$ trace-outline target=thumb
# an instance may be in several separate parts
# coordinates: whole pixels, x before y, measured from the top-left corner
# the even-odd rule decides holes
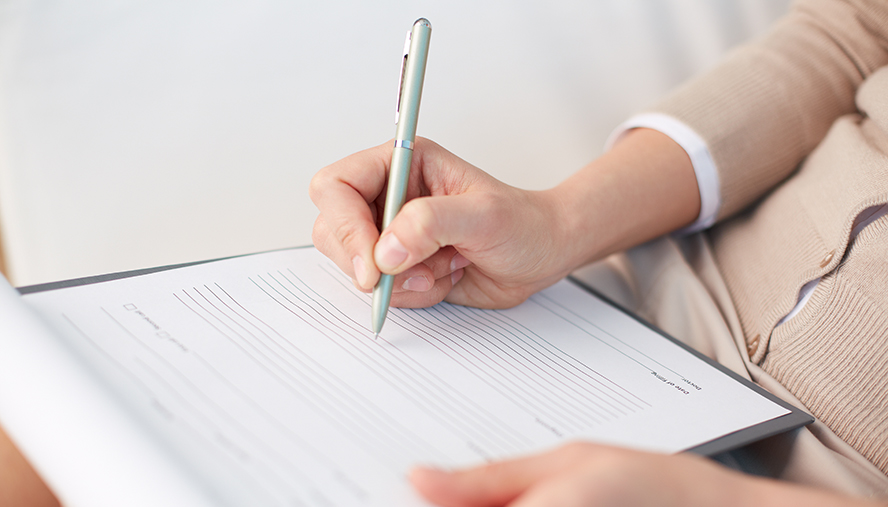
[[[475,244],[485,239],[487,224],[498,223],[497,214],[489,199],[483,196],[484,192],[417,198],[407,202],[389,226],[383,232],[374,249],[374,259],[380,271],[391,274],[397,274],[428,258],[441,248],[448,245]]]

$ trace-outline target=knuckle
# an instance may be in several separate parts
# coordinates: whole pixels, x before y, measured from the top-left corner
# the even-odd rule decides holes
[[[360,230],[355,226],[351,224],[340,227],[336,232],[336,236],[339,241],[347,251],[351,251],[351,247],[359,242]]]
[[[313,176],[309,184],[309,196],[311,200],[317,204],[318,199],[322,196],[324,189],[328,188],[332,179],[328,168],[323,168]]]
[[[318,217],[312,230],[311,239],[312,237],[312,244],[320,251],[329,257],[333,255],[336,251],[337,243],[335,239],[331,235],[330,230],[325,221],[320,217]]]
[[[335,236],[332,235],[329,228],[323,220],[319,217],[316,221],[311,236],[313,246],[319,251],[339,264],[345,253],[342,245]]]

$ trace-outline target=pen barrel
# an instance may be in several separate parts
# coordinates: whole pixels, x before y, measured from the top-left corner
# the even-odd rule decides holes
[[[413,146],[416,132],[431,32],[431,26],[426,19],[418,19],[412,28],[409,49],[401,82],[398,121],[388,178],[386,200],[383,216],[382,229],[387,228],[404,203],[412,160]]]
[[[387,190],[382,223],[382,230],[388,227],[405,202],[407,183],[408,183],[413,151],[405,148],[395,147],[393,150],[390,170],[388,177]]]
[[[388,227],[405,202],[407,186],[409,179],[416,130],[429,46],[431,27],[427,20],[419,19],[414,23],[410,37],[410,46],[404,64],[399,94],[395,143],[388,175],[386,198],[382,220],[382,230]],[[374,333],[378,334],[384,322],[390,303],[394,279],[392,275],[382,274],[373,292],[371,314],[371,326]]]
[[[389,308],[391,296],[393,288],[394,276],[385,274],[382,274],[377,284],[373,290],[371,306],[371,330],[376,333],[380,332],[385,320],[387,312]]]

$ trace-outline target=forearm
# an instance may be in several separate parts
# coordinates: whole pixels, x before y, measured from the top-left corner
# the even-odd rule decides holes
[[[681,147],[664,134],[650,129],[635,129],[630,131],[607,153],[590,163],[558,186],[548,191],[546,197],[554,202],[554,209],[558,210],[553,229],[558,231],[558,244],[563,246],[563,262],[572,269],[615,252],[629,248],[692,223],[700,213],[700,196],[694,171],[688,156]]]

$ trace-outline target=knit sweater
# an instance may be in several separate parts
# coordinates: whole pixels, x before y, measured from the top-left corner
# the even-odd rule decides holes
[[[722,203],[718,222],[708,233],[716,260],[736,309],[750,358],[789,389],[817,417],[884,472],[888,474],[888,215],[876,221],[849,242],[853,221],[864,209],[888,202],[888,2],[881,0],[799,0],[788,15],[766,37],[734,52],[723,64],[678,90],[654,109],[683,121],[706,141],[718,170]],[[778,326],[778,321],[797,304],[800,287],[819,277],[823,277],[802,312]]]

